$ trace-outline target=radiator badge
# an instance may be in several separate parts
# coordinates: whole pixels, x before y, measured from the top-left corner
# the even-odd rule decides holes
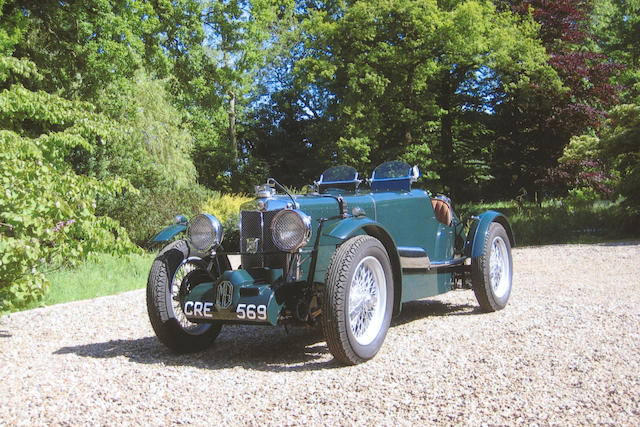
[[[230,281],[225,280],[218,285],[216,303],[219,307],[225,309],[231,306],[232,302],[233,292],[233,286]]]
[[[246,240],[246,244],[247,252],[253,254],[254,254],[258,252],[260,238],[247,238]]]

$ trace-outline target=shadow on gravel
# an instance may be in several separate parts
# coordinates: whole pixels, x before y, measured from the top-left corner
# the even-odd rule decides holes
[[[267,371],[307,371],[342,367],[331,358],[326,347],[320,328],[290,328],[288,333],[281,327],[250,326],[240,325],[225,325],[220,335],[209,349],[198,353],[186,354],[177,354],[164,347],[154,336],[136,339],[126,339],[59,348],[54,354],[75,354],[82,357],[103,358],[125,357],[133,362],[147,364],[159,364],[171,366],[188,366],[211,370],[239,367],[247,369]]]
[[[401,315],[392,320],[391,327],[403,325],[422,318],[436,316],[454,316],[467,315],[482,314],[478,306],[467,304],[453,304],[447,303],[437,300],[419,300],[408,302],[403,304]]]
[[[323,370],[343,367],[329,355],[320,327],[308,328],[289,328],[288,332],[282,327],[234,325],[225,325],[212,347],[202,352],[190,354],[176,354],[164,347],[154,336],[135,339],[110,340],[106,342],[64,347],[53,353],[58,355],[75,354],[81,357],[104,358],[124,357],[135,363],[175,366],[187,366],[213,370],[237,367],[254,370],[284,372]],[[401,315],[392,320],[392,327],[402,325],[426,317],[464,315],[479,313],[477,307],[465,304],[461,305],[449,304],[434,300],[421,300],[404,304]]]
[[[12,334],[7,331],[3,330],[0,330],[0,338],[8,338],[12,337]]]

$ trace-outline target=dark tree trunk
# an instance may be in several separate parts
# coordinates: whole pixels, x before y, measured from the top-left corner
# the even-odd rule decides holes
[[[231,184],[233,192],[239,192],[240,180],[238,166],[238,153],[237,140],[236,121],[235,94],[232,90],[228,92],[230,97],[229,106],[229,138],[233,157],[231,171]]]
[[[454,197],[457,189],[455,171],[455,166],[453,148],[453,115],[451,109],[452,96],[451,91],[451,78],[447,69],[442,81],[441,92],[439,98],[440,107],[445,111],[441,118],[441,124],[440,145],[444,167],[441,173],[441,182],[444,188],[449,190],[450,197]]]

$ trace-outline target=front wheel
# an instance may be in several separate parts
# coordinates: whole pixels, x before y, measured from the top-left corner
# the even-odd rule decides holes
[[[503,226],[498,223],[491,223],[482,255],[472,260],[472,285],[477,300],[482,310],[486,312],[491,312],[503,309],[507,303],[511,292],[512,282],[512,259],[510,241]]]
[[[186,241],[182,240],[170,244],[163,249],[153,262],[147,284],[147,308],[150,321],[156,335],[161,342],[174,351],[182,353],[199,351],[208,347],[220,333],[221,323],[193,323],[188,320],[183,311],[184,298],[188,292],[189,283],[195,283],[212,280],[206,270],[206,264],[200,259],[196,257],[189,257],[189,249]]]
[[[348,240],[337,249],[330,262],[326,277],[322,309],[322,328],[330,351],[336,359],[343,363],[352,365],[371,359],[381,347],[390,324],[394,292],[391,265],[387,252],[381,242],[371,236],[361,235]]]

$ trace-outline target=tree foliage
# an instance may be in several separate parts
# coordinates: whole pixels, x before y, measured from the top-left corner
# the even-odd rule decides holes
[[[345,162],[370,171],[380,162],[390,158],[401,158],[420,165],[435,189],[458,193],[462,188],[477,189],[479,184],[491,178],[490,165],[498,147],[493,141],[495,133],[492,117],[496,109],[517,91],[528,91],[533,83],[541,89],[561,87],[556,74],[546,62],[548,58],[537,37],[538,26],[529,18],[499,11],[489,2],[388,1],[379,3],[363,2],[306,8],[291,25],[301,41],[296,43],[285,36],[280,39],[297,61],[279,60],[277,91],[271,98],[272,106],[263,110],[262,122],[270,148],[286,138],[290,145],[267,153],[266,163],[272,165],[285,149],[292,151],[294,160],[311,155],[337,163]]]
[[[607,110],[616,102],[619,89],[612,80],[622,67],[594,48],[591,24],[593,9],[593,0],[560,0],[554,1],[516,0],[498,2],[502,7],[524,16],[532,16],[540,25],[539,37],[549,55],[548,63],[558,74],[562,82],[562,87],[553,89],[535,87],[526,94],[515,94],[511,102],[505,103],[498,111],[497,117],[502,123],[500,132],[506,143],[497,164],[498,174],[495,187],[509,188],[511,196],[521,191],[532,195],[535,190],[541,190],[540,183],[545,181],[546,172],[553,168],[572,136],[581,134],[589,129],[598,129],[605,119]]]
[[[640,0],[599,0],[594,3],[594,12],[592,20],[592,27],[594,35],[594,49],[611,58],[617,63],[624,67],[614,80],[618,85],[622,103],[631,103],[640,93],[640,43]]]
[[[12,42],[11,29],[18,35],[20,26],[0,31],[0,85],[5,86],[0,93],[0,146],[0,180],[3,184],[0,205],[0,310],[26,304],[41,297],[48,284],[42,272],[52,264],[75,261],[91,253],[108,251],[121,253],[135,250],[125,231],[110,217],[96,215],[96,204],[99,197],[119,192],[131,186],[127,181],[116,177],[103,180],[77,174],[66,159],[78,148],[91,152],[100,141],[108,141],[117,130],[117,125],[102,115],[95,113],[91,105],[76,101],[71,101],[46,92],[29,90],[18,82],[23,79],[38,81],[41,77],[35,64],[25,59],[11,57]]]
[[[612,109],[608,123],[600,142],[601,156],[620,177],[618,188],[621,195],[625,197],[625,202],[631,209],[636,218],[636,223],[640,223],[640,113],[640,97],[635,103],[621,105]]]
[[[118,137],[112,139],[111,143],[98,146],[95,150],[76,153],[73,159],[77,169],[88,175],[103,179],[112,176],[118,176],[128,180],[137,191],[129,191],[100,198],[97,211],[117,220],[128,230],[131,237],[138,244],[146,246],[161,225],[171,221],[177,213],[196,214],[207,196],[207,191],[196,184],[196,170],[191,157],[193,138],[188,128],[183,125],[179,112],[169,101],[163,80],[152,79],[140,69],[132,79],[121,84],[110,84],[100,95],[101,105],[106,114],[116,120],[122,130]]]
[[[178,213],[196,213],[216,191],[249,191],[269,175],[297,189],[316,178],[325,167],[348,163],[367,176],[379,162],[399,158],[422,167],[422,183],[432,191],[453,194],[457,200],[494,199],[539,192],[600,197],[623,196],[628,207],[638,213],[638,109],[640,90],[640,0],[388,0],[377,2],[358,0],[323,1],[285,0],[88,0],[81,2],[50,0],[0,0],[0,178],[4,181],[0,197],[0,300],[18,302],[37,297],[44,285],[42,271],[52,264],[79,259],[96,250],[133,251],[130,239],[144,246],[155,231]]]
[[[83,87],[82,91],[74,89],[73,80],[100,71],[88,66],[84,69],[58,57],[59,69],[45,62],[66,49],[64,42],[53,48],[49,59],[30,51],[23,57],[31,39],[43,31],[28,9],[0,3],[4,17],[0,37],[0,139],[2,143],[0,171],[3,187],[0,203],[0,309],[22,305],[40,297],[47,285],[42,271],[61,263],[72,263],[98,251],[122,253],[137,250],[117,220],[131,231],[137,239],[149,238],[149,219],[155,219],[156,228],[175,213],[166,210],[179,204],[186,187],[193,193],[190,185],[195,185],[195,170],[190,157],[191,137],[179,120],[179,115],[167,101],[162,82],[149,80],[141,70],[131,74],[111,68],[101,85]],[[176,203],[160,205],[145,222],[142,214],[150,209],[150,203],[142,203],[148,192],[159,192]],[[96,60],[104,68],[110,68],[112,57]],[[84,53],[82,43],[70,43],[69,48]],[[43,26],[51,25],[52,16],[43,14]],[[70,80],[65,67],[75,70]],[[42,62],[42,68],[32,61],[32,57]],[[55,38],[64,37],[56,32],[50,32]],[[199,199],[204,200],[207,194],[198,194]]]

